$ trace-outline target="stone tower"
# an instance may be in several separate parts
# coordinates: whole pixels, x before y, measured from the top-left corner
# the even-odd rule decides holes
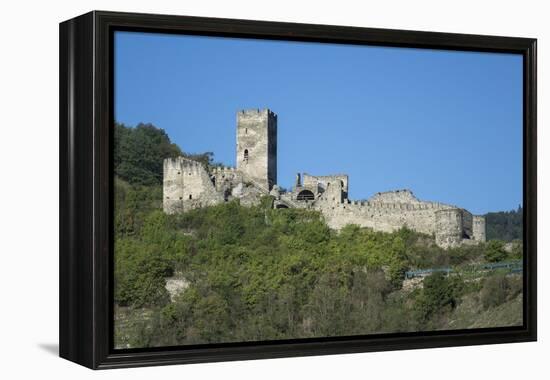
[[[486,240],[486,221],[484,216],[473,215],[473,239],[480,242],[485,242]]]
[[[237,170],[241,172],[245,181],[251,181],[267,190],[271,190],[272,186],[277,183],[277,115],[268,109],[254,110],[242,110],[237,113],[237,137],[236,164]]]

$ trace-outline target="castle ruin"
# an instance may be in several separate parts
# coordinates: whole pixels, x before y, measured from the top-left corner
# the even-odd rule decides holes
[[[306,174],[297,174],[294,186],[290,191],[282,191],[277,184],[277,115],[268,109],[238,111],[237,118],[236,167],[215,167],[207,169],[199,162],[183,157],[164,159],[163,210],[170,214],[184,212],[192,209],[214,205],[236,199],[243,205],[256,205],[265,194],[274,197],[273,207],[277,209],[292,208],[306,208],[320,211],[329,227],[338,230],[350,223],[378,231],[391,232],[405,226],[413,230],[434,236],[437,245],[446,248],[466,244],[485,242],[485,217],[471,214],[462,208],[437,202],[422,201],[416,198],[410,190],[398,190],[378,193],[365,201],[353,201],[348,198],[348,176],[344,174],[317,176]]]

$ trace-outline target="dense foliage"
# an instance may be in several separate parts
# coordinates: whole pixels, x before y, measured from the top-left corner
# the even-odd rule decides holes
[[[213,153],[209,152],[198,154],[189,154],[182,152],[178,146],[172,143],[165,131],[150,124],[139,124],[134,128],[128,127],[122,124],[116,123],[114,131],[115,146],[114,153],[114,170],[116,175],[122,179],[133,185],[157,185],[162,183],[163,160],[166,158],[185,156],[201,162],[205,165],[218,165],[213,160]]]
[[[318,212],[294,209],[273,210],[268,197],[263,205],[243,208],[236,202],[196,210],[180,215],[166,215],[160,209],[159,187],[131,186],[119,179],[117,183],[115,299],[120,311],[118,343],[133,346],[151,346],[251,340],[278,339],[446,328],[451,314],[463,295],[480,289],[467,286],[460,276],[446,277],[437,273],[425,279],[423,288],[408,293],[401,290],[405,269],[447,266],[460,267],[482,260],[492,245],[456,248],[446,251],[436,246],[430,237],[405,229],[389,234],[349,225],[338,234],[326,227]],[[185,279],[189,286],[171,302],[164,281],[170,276]]]
[[[486,214],[486,235],[488,240],[496,239],[506,241],[521,240],[523,237],[523,209],[519,205],[517,210],[502,212],[491,212]]]
[[[522,308],[514,303],[521,291],[517,281],[501,274],[481,273],[475,281],[466,280],[460,273],[474,263],[507,260],[521,255],[521,249],[506,250],[503,241],[445,250],[435,245],[432,237],[406,229],[384,234],[349,224],[338,233],[329,229],[318,212],[308,210],[292,209],[273,210],[270,196],[256,207],[241,207],[237,201],[195,210],[179,215],[167,215],[162,212],[162,158],[182,154],[163,131],[150,126],[126,127],[118,125],[117,132],[115,195],[115,341],[117,347],[136,347],[297,338],[454,328],[465,328],[479,322],[479,316],[513,304],[513,310],[503,309],[500,324],[516,324]],[[445,276],[437,272],[425,278],[423,286],[415,286],[407,290],[403,289],[404,271],[412,269],[454,267],[457,275]],[[168,277],[179,280],[185,285],[172,299],[165,285]],[[212,154],[194,156],[204,158],[204,165],[212,165]]]

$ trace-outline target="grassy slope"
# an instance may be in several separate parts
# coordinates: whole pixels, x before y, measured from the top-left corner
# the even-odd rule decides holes
[[[466,329],[477,328],[517,326],[522,324],[523,309],[522,300],[522,294],[517,295],[516,297],[503,303],[503,304],[484,310],[476,294],[468,294],[463,298],[462,302],[453,312],[450,317],[449,326],[452,329]]]

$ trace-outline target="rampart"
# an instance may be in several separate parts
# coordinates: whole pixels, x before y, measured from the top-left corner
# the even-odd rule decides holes
[[[368,227],[378,231],[391,232],[405,226],[422,233],[431,234],[435,234],[436,211],[446,209],[452,206],[434,202],[403,203],[395,202],[390,203],[375,201],[351,201],[347,200],[342,203],[322,197],[323,201],[317,203],[315,208],[322,212],[328,225],[332,228],[338,230],[349,224],[354,224],[364,227]]]
[[[302,179],[303,183],[303,187],[308,188],[315,188],[318,192],[322,192],[326,190],[327,186],[333,185],[340,182],[342,187],[342,191],[346,193],[348,192],[348,175],[344,174],[340,174],[324,176],[314,176],[303,172]]]
[[[410,190],[400,190],[376,194],[367,201],[351,201],[347,199],[340,201],[330,190],[322,195],[313,207],[322,212],[329,227],[338,230],[349,224],[353,224],[370,228],[377,231],[390,232],[406,227],[416,231],[434,236],[438,245],[444,247],[450,247],[459,245],[465,242],[474,242],[485,241],[485,219],[481,216],[474,216],[468,211],[458,207],[442,203],[421,201],[416,198]]]
[[[208,206],[217,204],[223,201],[223,196],[216,189],[209,175],[201,163],[183,157],[164,159],[163,201],[163,208],[165,212],[169,214],[186,211],[195,208]]]

